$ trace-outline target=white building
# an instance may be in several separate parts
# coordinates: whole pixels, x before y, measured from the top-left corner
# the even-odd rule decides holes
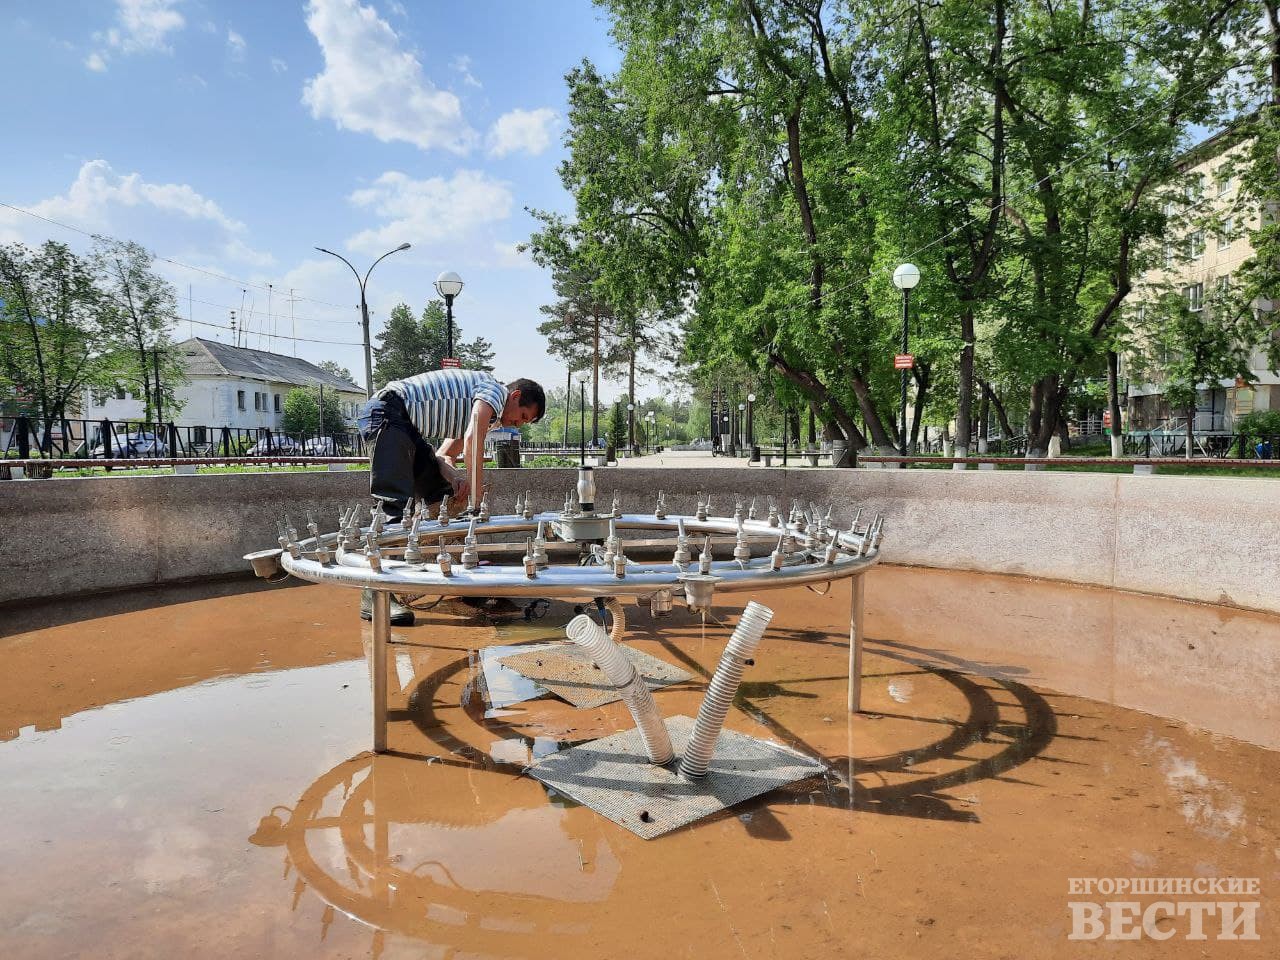
[[[245,429],[268,428],[274,431],[280,430],[284,398],[292,388],[321,386],[336,393],[347,427],[354,426],[355,419],[366,400],[365,390],[303,359],[193,337],[177,345],[183,360],[187,381],[175,391],[182,408],[175,416],[165,410],[165,420],[181,426],[227,427]],[[139,420],[144,416],[144,402],[120,388],[113,396],[86,396],[82,418],[90,420],[106,419],[116,422]]]

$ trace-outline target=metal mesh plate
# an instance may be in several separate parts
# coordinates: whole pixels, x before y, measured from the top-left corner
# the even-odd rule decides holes
[[[621,699],[617,691],[578,645],[566,641],[553,644],[542,645],[498,658],[498,662],[528,678],[541,687],[578,708],[598,707]],[[654,689],[692,679],[692,674],[646,653],[622,644],[621,649],[650,687]]]
[[[694,719],[678,715],[666,721],[677,759],[667,767],[657,767],[648,762],[640,732],[634,729],[553,753],[535,762],[527,771],[533,778],[574,799],[644,839],[652,839],[774,789],[823,773],[824,765],[785,746],[726,729],[722,732],[706,778],[699,782],[685,781],[674,772],[692,730]]]

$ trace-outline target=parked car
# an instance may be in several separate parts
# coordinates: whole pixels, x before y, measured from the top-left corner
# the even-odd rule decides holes
[[[302,443],[286,435],[273,435],[269,438],[265,436],[246,451],[244,455],[252,457],[281,456],[304,456],[306,452]]]
[[[168,455],[168,448],[164,441],[155,434],[145,431],[139,431],[124,436],[112,435],[105,438],[105,442],[100,438],[99,443],[89,451],[89,457],[95,458],[163,457]]]
[[[348,441],[343,438],[338,438],[331,436],[314,438],[305,441],[305,455],[323,457],[338,457],[351,456],[352,454]]]

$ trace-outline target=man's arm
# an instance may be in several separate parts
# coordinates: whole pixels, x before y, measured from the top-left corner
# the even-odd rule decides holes
[[[485,400],[475,399],[463,443],[470,494],[469,506],[474,506],[483,491],[483,448],[489,425],[498,414]]]

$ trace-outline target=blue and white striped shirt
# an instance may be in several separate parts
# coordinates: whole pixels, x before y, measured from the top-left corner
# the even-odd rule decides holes
[[[447,368],[388,383],[383,390],[393,390],[402,397],[409,416],[424,439],[433,441],[463,437],[469,423],[472,407],[476,399],[482,400],[494,410],[496,418],[500,416],[508,396],[508,389],[488,372],[455,368]],[[487,429],[489,423],[481,425]]]

